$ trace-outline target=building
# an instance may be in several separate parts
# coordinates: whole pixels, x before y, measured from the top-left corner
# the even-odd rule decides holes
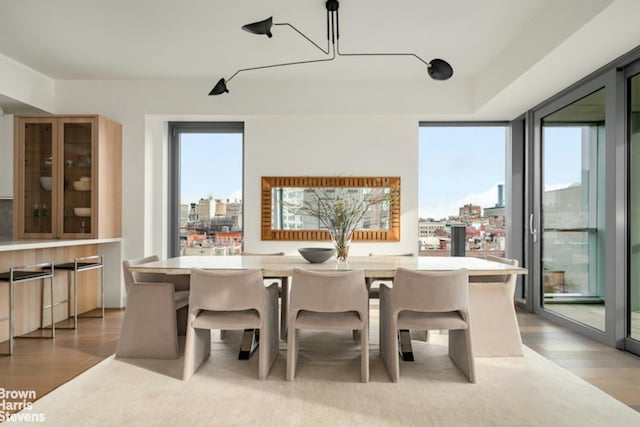
[[[210,195],[208,198],[201,198],[198,202],[196,208],[196,216],[197,220],[202,221],[200,222],[206,223],[214,216],[215,210],[215,205]]]
[[[466,204],[459,208],[459,212],[458,216],[464,220],[465,222],[469,222],[481,217],[482,215],[482,210],[480,206],[471,204]]]
[[[238,229],[242,229],[242,217],[243,219],[242,210],[242,201],[236,201],[230,202],[227,200],[225,211],[227,216],[232,217],[234,222],[234,226],[238,228]]]
[[[189,219],[189,205],[187,204],[181,204],[180,207],[180,217],[181,221],[185,221]]]
[[[227,215],[227,202],[229,201],[225,202],[225,201],[220,199],[216,199],[215,202],[215,216],[223,216]]]

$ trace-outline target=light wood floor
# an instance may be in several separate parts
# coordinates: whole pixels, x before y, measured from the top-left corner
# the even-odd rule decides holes
[[[552,323],[532,313],[518,312],[518,317],[523,343],[535,351],[617,399],[640,412],[640,357],[605,345]]]
[[[106,319],[80,319],[78,330],[57,330],[55,340],[17,339],[13,356],[0,356],[0,386],[8,390],[34,390],[38,398],[60,386],[115,352],[120,327],[124,310],[107,310]],[[518,316],[524,343],[532,349],[640,412],[640,357],[611,348],[551,323],[533,314],[520,312]]]

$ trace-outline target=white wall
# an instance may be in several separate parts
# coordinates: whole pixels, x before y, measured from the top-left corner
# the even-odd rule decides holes
[[[299,247],[309,245],[298,242],[273,242],[260,240],[260,180],[261,176],[291,175],[401,176],[401,241],[397,243],[353,243],[349,254],[365,255],[370,252],[397,253],[417,251],[417,179],[418,119],[410,117],[372,116],[298,116],[251,118],[245,122],[244,238],[247,251],[270,251],[283,250],[294,255]]]
[[[0,54],[0,95],[8,97],[20,102],[44,111],[51,111],[54,103],[54,80],[6,56]]]

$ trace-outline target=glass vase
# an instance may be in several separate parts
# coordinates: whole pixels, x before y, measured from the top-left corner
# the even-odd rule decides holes
[[[349,251],[349,247],[351,240],[351,234],[347,235],[340,233],[330,233],[333,241],[334,246],[336,250],[336,256],[337,260],[343,262],[347,260]]]

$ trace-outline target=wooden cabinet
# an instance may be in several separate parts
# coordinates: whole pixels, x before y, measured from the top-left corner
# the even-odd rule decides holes
[[[14,234],[16,238],[101,238],[121,236],[121,172],[122,166],[121,125],[98,115],[68,116],[16,116],[14,126]]]

